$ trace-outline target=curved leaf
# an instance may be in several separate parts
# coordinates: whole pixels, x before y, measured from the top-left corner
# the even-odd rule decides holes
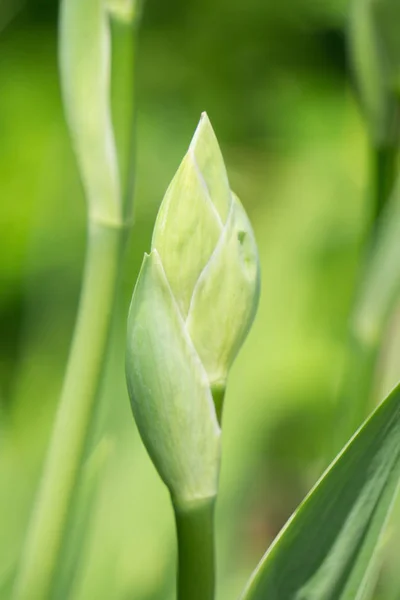
[[[399,487],[400,471],[400,386],[398,386],[376,410],[355,435],[339,455],[289,521],[264,557],[255,571],[241,600],[357,600],[364,593],[372,567],[375,563],[379,543]]]

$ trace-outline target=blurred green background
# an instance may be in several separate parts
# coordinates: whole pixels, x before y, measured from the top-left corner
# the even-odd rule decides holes
[[[364,126],[351,89],[345,38],[347,0],[147,0],[140,34],[137,85],[138,102],[136,220],[127,257],[93,452],[88,458],[73,525],[76,539],[65,568],[78,566],[71,593],[73,600],[162,600],[174,598],[175,558],[173,518],[168,496],[142,446],[132,419],[124,381],[125,318],[138,268],[148,247],[155,216],[164,192],[187,147],[202,110],[208,112],[222,147],[232,186],[242,200],[252,220],[260,250],[262,270],[262,294],[256,322],[230,377],[224,416],[224,451],[217,519],[219,576],[218,599],[236,599],[253,568],[275,535],[319,475],[334,427],[333,408],[345,359],[347,325],[370,215],[368,196],[368,151]],[[85,203],[63,116],[57,69],[57,2],[53,0],[0,0],[0,598],[9,597],[60,390],[78,301],[85,243]],[[375,599],[400,599],[396,541],[393,535]]]

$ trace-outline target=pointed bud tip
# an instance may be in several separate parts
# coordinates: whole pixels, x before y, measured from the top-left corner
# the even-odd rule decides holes
[[[215,133],[210,120],[207,113],[204,110],[201,114],[200,119],[194,134],[190,146],[190,150],[194,151],[198,144],[201,138],[208,138],[208,141],[212,141],[218,143],[216,138]]]

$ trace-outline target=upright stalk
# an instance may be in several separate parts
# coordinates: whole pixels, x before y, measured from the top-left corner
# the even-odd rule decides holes
[[[376,374],[376,369],[380,353],[380,345],[390,313],[388,305],[383,313],[387,313],[383,321],[379,321],[379,333],[370,338],[355,331],[350,332],[348,343],[349,351],[348,363],[345,370],[338,406],[338,420],[339,426],[333,437],[334,442],[333,451],[329,456],[330,460],[354,433],[364,420],[372,407],[373,396]],[[364,293],[363,286],[370,276],[370,272],[374,257],[379,248],[380,239],[382,230],[381,217],[389,201],[395,186],[397,171],[398,148],[389,142],[385,145],[371,144],[373,160],[372,170],[373,216],[370,231],[367,241],[361,273],[358,282],[361,286],[357,293],[352,312],[352,320],[357,321],[357,314],[364,301]],[[374,323],[377,317],[372,313],[368,319]]]
[[[83,284],[77,320],[63,388],[43,474],[28,532],[14,589],[14,600],[47,600],[52,597],[57,577],[61,569],[64,548],[68,546],[68,531],[83,463],[89,444],[110,333],[114,305],[124,249],[131,220],[133,177],[132,153],[133,143],[133,91],[135,43],[140,11],[139,0],[119,2],[98,0],[62,0],[60,12],[60,70],[64,105],[88,206],[88,235]],[[111,75],[116,76],[112,102],[119,119],[115,132],[112,115],[110,83]],[[117,84],[124,76],[127,71],[130,76],[126,86]],[[112,53],[111,40],[116,51]]]
[[[115,227],[91,222],[89,226],[85,269],[78,315],[64,386],[50,443],[47,460],[24,550],[15,589],[15,598],[19,600],[47,600],[51,595],[59,559],[66,536],[74,493],[79,479],[80,469],[87,447],[96,407],[96,401],[104,365],[122,256],[128,231],[123,225]]]
[[[178,547],[177,596],[177,600],[214,600],[215,588],[215,555],[214,532],[214,516],[215,498],[210,498],[183,506],[174,505]]]
[[[372,150],[373,158],[373,168],[372,166],[373,178],[372,186],[373,192],[373,228],[376,229],[379,219],[386,204],[392,192],[395,181],[396,181],[398,149],[396,145],[386,144],[387,145],[374,146]]]
[[[327,464],[331,462],[344,445],[357,430],[372,407],[373,394],[375,385],[376,367],[379,355],[379,346],[377,342],[368,344],[351,334],[348,341],[349,351],[338,403],[336,410],[336,421],[338,425],[333,432],[332,438],[333,444],[329,449]]]

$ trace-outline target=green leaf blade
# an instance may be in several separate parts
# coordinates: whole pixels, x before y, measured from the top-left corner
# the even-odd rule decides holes
[[[355,600],[361,597],[365,589],[370,571],[375,562],[378,546],[398,490],[400,475],[400,386],[395,389],[366,422],[336,459],[287,524],[264,557],[254,573],[241,600]]]

